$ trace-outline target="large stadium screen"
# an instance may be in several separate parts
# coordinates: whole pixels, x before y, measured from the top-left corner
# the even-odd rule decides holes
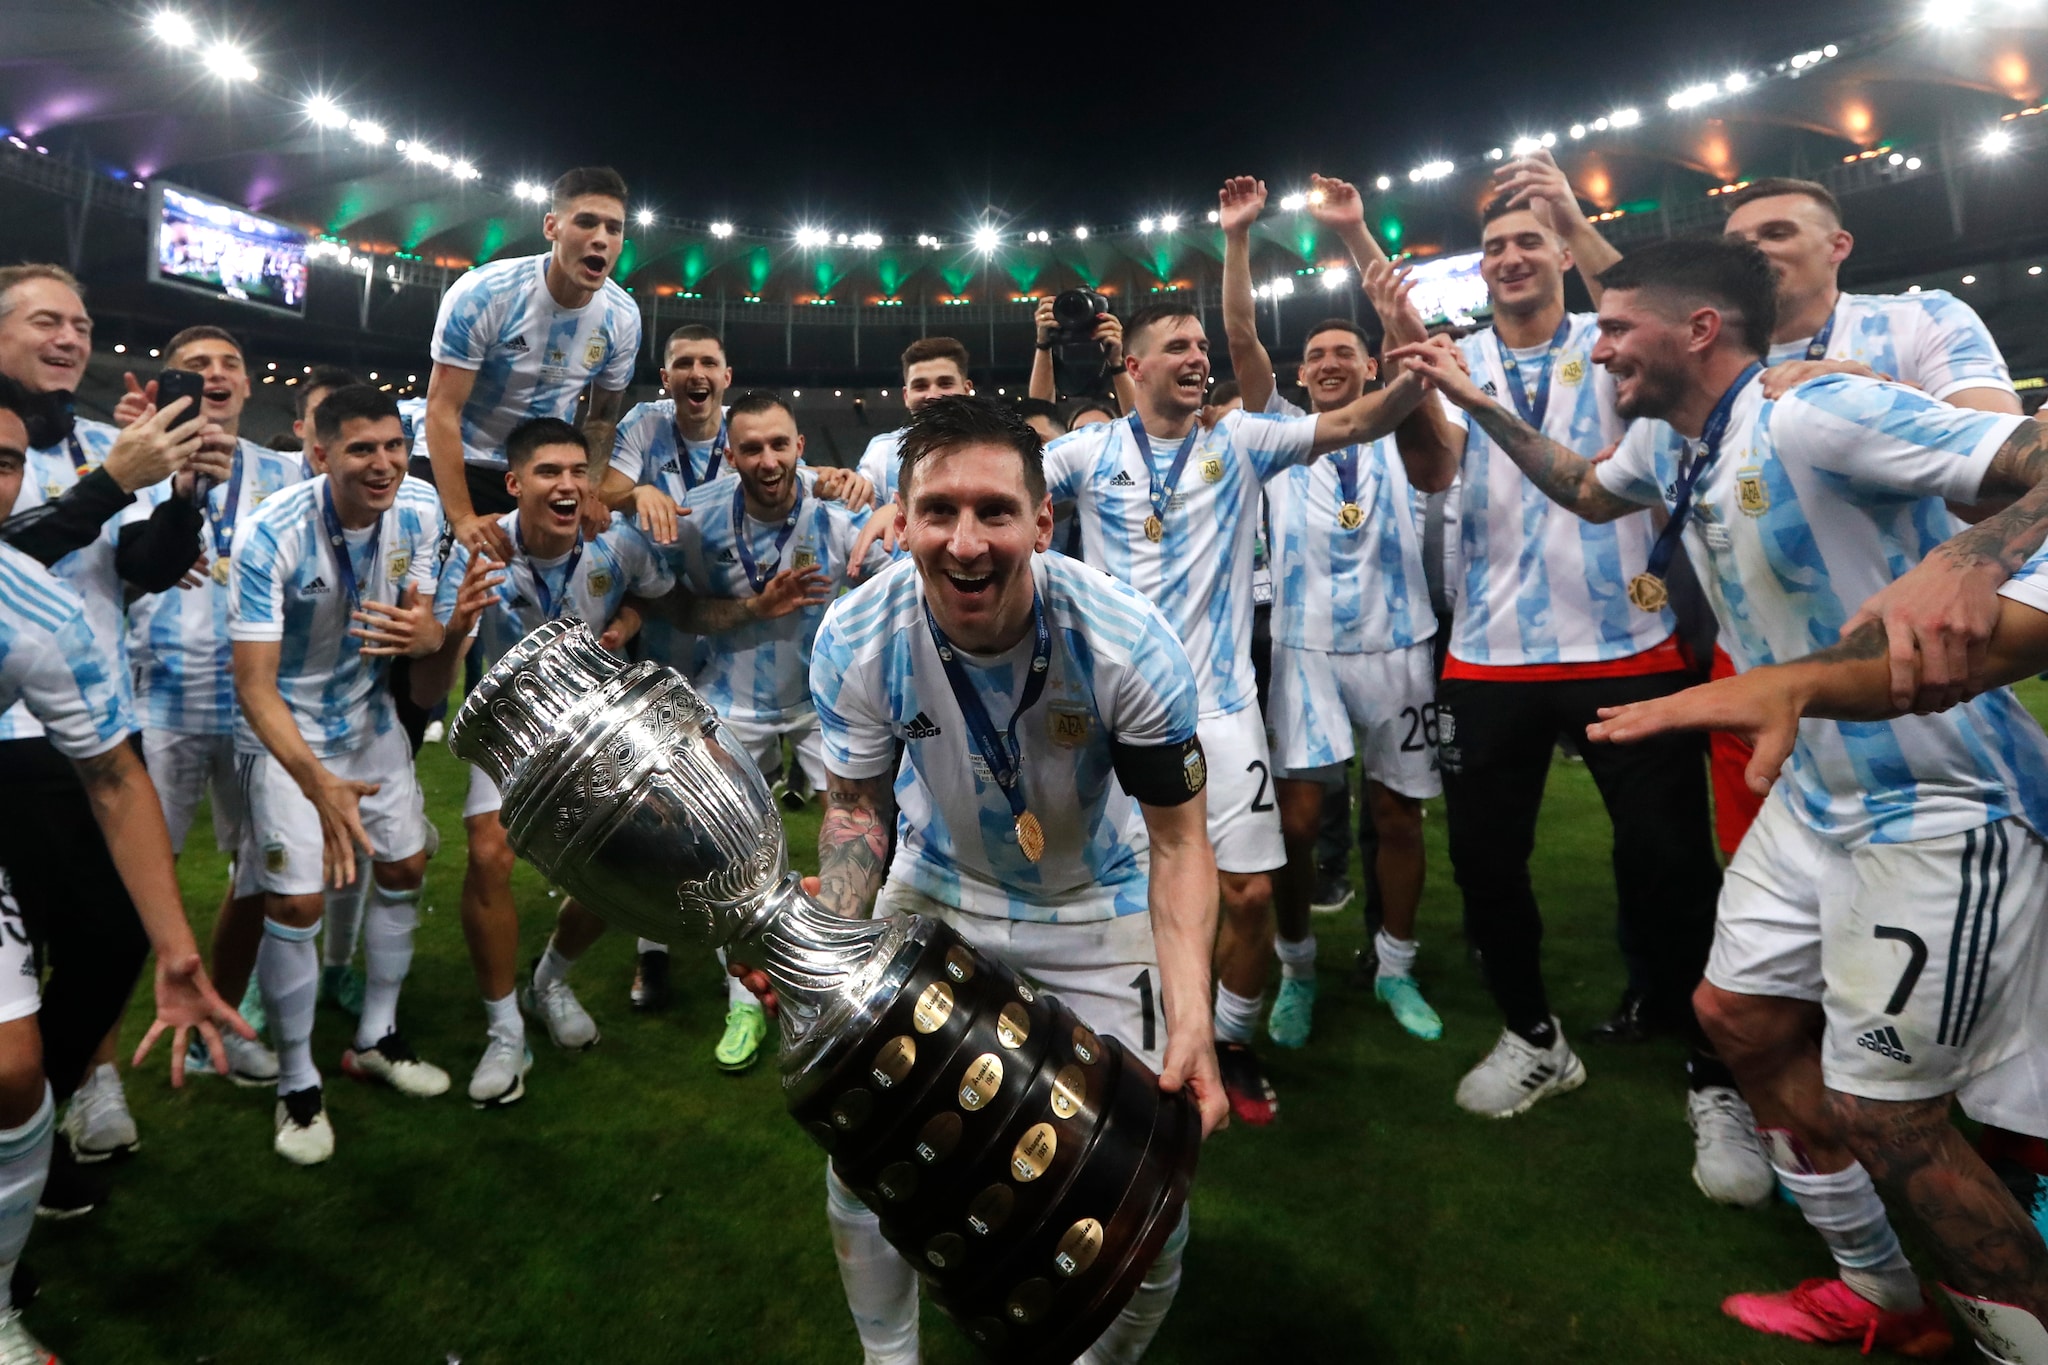
[[[149,264],[149,279],[303,316],[308,276],[306,233],[228,203],[173,186],[158,184],[153,189],[155,232]]]
[[[1411,299],[1424,321],[1432,325],[1446,323],[1469,325],[1490,313],[1490,305],[1485,284],[1480,274],[1481,252],[1471,252],[1419,261],[1412,264],[1409,276],[1416,282]]]

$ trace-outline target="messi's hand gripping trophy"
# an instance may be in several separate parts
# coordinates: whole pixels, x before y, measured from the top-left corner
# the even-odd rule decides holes
[[[935,1298],[996,1361],[1071,1361],[1096,1338],[1130,1297],[1178,1221],[1198,1155],[1201,1121],[1189,1096],[1163,1094],[1146,1064],[936,920],[918,917],[846,921],[804,894],[786,864],[782,822],[759,771],[679,673],[652,663],[627,665],[601,649],[583,624],[554,621],[507,652],[465,701],[451,730],[452,749],[488,773],[504,792],[503,817],[513,849],[610,923],[658,941],[714,943],[769,975],[780,999],[783,1083],[790,1112],[829,1154],[838,1177],[878,1214],[886,1237],[921,1273]]]

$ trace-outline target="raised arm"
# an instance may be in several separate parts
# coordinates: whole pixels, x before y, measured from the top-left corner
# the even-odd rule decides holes
[[[1485,395],[1445,345],[1404,346],[1389,354],[1411,374],[1417,374],[1467,413],[1470,419],[1486,432],[1538,489],[1555,502],[1590,522],[1607,522],[1641,509],[1642,505],[1611,492],[1597,479],[1595,463],[1544,436],[1517,416]]]
[[[1052,296],[1040,299],[1034,311],[1035,351],[1028,381],[1028,396],[1039,401],[1056,401],[1058,395],[1051,350],[1058,329],[1054,316]]]
[[[1267,199],[1265,183],[1251,177],[1233,177],[1225,182],[1218,195],[1220,221],[1224,236],[1222,279],[1224,328],[1234,374],[1240,387],[1246,412],[1263,413],[1276,385],[1271,359],[1258,336],[1250,260],[1250,231]]]
[[[1565,243],[1596,307],[1604,291],[1598,281],[1599,274],[1621,259],[1622,253],[1605,240],[1584,214],[1569,181],[1548,150],[1539,148],[1498,168],[1495,172],[1496,191],[1510,195],[1510,206],[1530,209],[1541,223],[1557,234]]]
[[[1373,442],[1393,432],[1419,405],[1426,396],[1426,387],[1419,375],[1404,371],[1387,386],[1365,393],[1344,408],[1317,414],[1312,456],[1352,445]]]
[[[1341,179],[1312,174],[1307,199],[1307,211],[1315,220],[1332,229],[1344,244],[1354,263],[1361,272],[1371,263],[1387,264],[1390,258],[1365,226],[1362,196],[1354,185]]]
[[[1463,459],[1465,431],[1449,418],[1442,402],[1432,395],[1421,402],[1395,429],[1396,444],[1412,486],[1427,494],[1447,490],[1456,479]],[[1382,323],[1381,378],[1389,382],[1400,370],[1399,362],[1389,355],[1403,346],[1429,344],[1428,329],[1409,298],[1414,286],[1405,269],[1382,260],[1361,265],[1361,287]],[[1446,339],[1449,360],[1462,366],[1462,357]]]
[[[858,780],[828,772],[826,806],[819,834],[819,901],[833,912],[848,920],[867,917],[886,876],[889,845],[895,817],[892,775],[887,772]]]

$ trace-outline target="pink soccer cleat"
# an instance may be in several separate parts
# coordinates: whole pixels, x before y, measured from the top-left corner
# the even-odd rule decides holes
[[[1722,1304],[1723,1313],[1758,1331],[1811,1343],[1857,1343],[1865,1355],[1878,1348],[1921,1360],[1948,1355],[1955,1341],[1942,1312],[1928,1297],[1913,1312],[1887,1312],[1854,1291],[1839,1279],[1808,1279],[1790,1291],[1775,1293],[1741,1293],[1729,1296]]]

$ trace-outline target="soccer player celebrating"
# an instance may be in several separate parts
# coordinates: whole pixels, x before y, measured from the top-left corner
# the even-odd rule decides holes
[[[202,796],[210,793],[216,847],[237,856],[231,890],[213,931],[212,963],[216,984],[239,999],[250,984],[262,933],[263,899],[252,858],[240,855],[247,802],[233,748],[235,708],[227,590],[234,536],[240,519],[275,493],[302,480],[301,457],[273,451],[239,435],[239,421],[251,391],[245,359],[238,341],[224,329],[200,325],[177,333],[163,347],[166,368],[195,371],[204,377],[201,413],[233,445],[229,476],[209,490],[203,503],[203,579],[196,588],[141,596],[129,610],[129,644],[146,763],[164,809],[174,852],[181,853]],[[231,1035],[225,1039],[230,1079],[241,1085],[269,1085],[277,1079],[276,1059],[269,1049]],[[124,521],[139,521],[172,492],[169,483],[156,485],[124,515]],[[204,1049],[194,1047],[187,1068],[208,1070]]]
[[[1138,400],[1129,420],[1084,428],[1053,443],[1044,456],[1048,486],[1055,501],[1075,503],[1084,559],[1139,591],[1162,610],[1197,667],[1202,740],[1210,775],[1207,820],[1219,874],[1224,929],[1217,949],[1216,1039],[1233,1111],[1247,1123],[1269,1123],[1277,1109],[1274,1093],[1250,1048],[1266,980],[1273,933],[1270,873],[1286,864],[1264,728],[1257,708],[1251,663],[1252,563],[1261,486],[1289,466],[1381,437],[1418,405],[1423,389],[1410,376],[1334,410],[1289,419],[1226,411],[1210,429],[1199,425],[1210,369],[1207,338],[1193,306],[1172,301],[1141,308],[1126,321],[1123,343]]]
[[[963,343],[951,337],[923,337],[906,348],[901,357],[903,379],[902,398],[907,413],[913,416],[925,403],[944,397],[975,392],[969,376],[969,354]],[[873,486],[878,505],[895,502],[901,441],[907,428],[901,428],[873,437],[858,462],[858,470]]]
[[[805,493],[796,468],[805,447],[792,411],[774,394],[754,391],[733,404],[728,416],[732,476],[698,487],[686,500],[691,515],[681,524],[675,557],[687,587],[700,596],[746,599],[771,592],[795,592],[798,610],[703,639],[691,680],[765,774],[782,770],[785,738],[813,791],[827,790],[827,776],[809,680],[812,644],[827,605],[848,578],[849,555],[866,517]],[[766,1032],[765,1016],[751,994],[732,980],[726,1029],[714,1053],[719,1068],[737,1072],[753,1065]],[[878,547],[869,552],[868,568],[879,567],[887,558]]]
[[[604,499],[612,509],[634,515],[644,533],[659,545],[674,542],[676,509],[695,486],[717,479],[726,469],[728,438],[724,398],[734,379],[721,337],[710,327],[688,323],[669,333],[660,380],[670,396],[636,404],[620,422],[605,478]]]
[[[1392,437],[1331,453],[1311,466],[1291,465],[1265,485],[1274,573],[1271,682],[1266,710],[1282,773],[1274,782],[1288,859],[1275,894],[1282,979],[1267,1028],[1280,1046],[1299,1047],[1307,1041],[1316,986],[1316,941],[1309,929],[1325,791],[1343,784],[1361,732],[1367,796],[1378,837],[1376,869],[1384,894],[1384,922],[1375,939],[1378,968],[1373,990],[1407,1032],[1429,1041],[1441,1036],[1442,1023],[1414,982],[1415,920],[1423,883],[1422,800],[1440,794],[1435,751],[1435,674],[1430,646],[1437,625],[1429,602],[1410,484]],[[1226,182],[1219,195],[1224,254],[1225,328],[1245,405],[1256,411],[1299,418],[1303,411],[1279,395],[1270,358],[1258,337],[1250,267],[1250,230],[1267,198],[1264,183],[1245,177]],[[1316,411],[1336,411],[1357,401],[1378,372],[1364,331],[1345,319],[1330,319],[1311,327],[1296,376]],[[1358,192],[1342,182],[1321,182],[1313,202],[1322,214],[1343,214],[1339,226],[1364,234]],[[1359,264],[1385,259],[1365,236]]]
[[[594,450],[592,487],[600,487],[640,343],[638,308],[622,287],[609,278],[624,239],[627,187],[609,167],[569,170],[554,183],[543,229],[552,249],[543,255],[500,260],[475,268],[457,280],[442,300],[434,332],[425,440],[441,498],[457,541],[508,564],[514,553],[496,519],[513,508],[503,482],[505,438],[519,422],[536,416],[570,419],[584,390],[591,390],[585,428]]]
[[[171,1028],[173,1082],[182,1083],[187,1032],[195,1027],[224,1067],[218,1028],[248,1029],[212,990],[185,919],[163,818],[145,770],[128,744],[134,732],[125,667],[118,653],[119,641],[96,634],[81,598],[25,554],[0,544],[0,709],[26,706],[58,753],[75,766],[114,865],[156,956],[157,1017],[134,1058],[138,1065],[160,1034]],[[6,869],[0,869],[0,1115],[0,1356],[26,1361],[55,1361],[30,1333],[11,1301],[14,1273],[32,1226],[52,1159],[55,1101],[44,1072],[35,955]],[[28,434],[22,409],[34,405],[10,380],[0,388],[0,520],[18,500],[28,462]],[[47,845],[39,860],[32,850],[9,850],[33,863],[55,858],[57,875],[70,875],[62,846]]]
[[[954,397],[922,405],[903,433],[899,490],[909,561],[896,563],[832,606],[817,637],[810,680],[823,730],[831,797],[820,835],[820,899],[849,919],[875,910],[938,915],[979,946],[1053,990],[1098,1032],[1114,1035],[1159,1072],[1162,1089],[1190,1089],[1208,1132],[1227,1114],[1208,1033],[1207,974],[1214,923],[1214,866],[1206,836],[1196,678],[1167,620],[1139,593],[1048,549],[1053,520],[1036,437],[1011,410],[981,398]],[[883,1239],[876,1218],[827,1169],[828,1214],[849,1304],[870,1365],[908,1365],[918,1359],[917,1276]],[[1185,1219],[1130,1303],[1083,1360],[1135,1361],[1155,1334],[1177,1289],[1186,1234]],[[1132,840],[1141,817],[1150,860]],[[891,829],[902,833],[884,877]]]
[[[257,971],[280,1062],[273,1148],[288,1161],[310,1165],[331,1157],[335,1140],[310,1046],[319,970],[313,937],[322,911],[322,887],[352,881],[360,849],[368,852],[373,880],[364,926],[368,984],[352,1047],[342,1055],[343,1071],[417,1097],[437,1096],[449,1086],[446,1072],[418,1058],[396,1026],[398,995],[410,965],[427,839],[422,800],[405,736],[396,721],[384,663],[393,656],[424,657],[442,645],[443,631],[431,612],[441,511],[429,485],[405,475],[408,450],[394,399],[364,384],[334,391],[315,410],[314,477],[270,498],[238,528],[230,564],[230,632],[238,706],[236,744],[242,759],[266,915]]]
[[[1613,445],[1623,434],[1611,376],[1589,364],[1598,319],[1566,311],[1562,274],[1575,263],[1573,241],[1598,246],[1561,175],[1541,161],[1543,198],[1510,185],[1483,213],[1481,272],[1494,308],[1493,325],[1456,343],[1482,391],[1503,399],[1460,430],[1432,403],[1399,436],[1412,483],[1429,493],[1462,479],[1463,578],[1438,700],[1437,725],[1454,875],[1464,896],[1466,922],[1506,1026],[1492,1051],[1460,1081],[1456,1101],[1470,1113],[1503,1119],[1583,1083],[1586,1072],[1551,1011],[1541,965],[1542,921],[1528,875],[1536,822],[1556,740],[1581,734],[1599,707],[1675,691],[1687,676],[1673,616],[1659,601],[1631,604],[1627,585],[1647,564],[1655,532],[1646,514],[1591,527],[1557,510],[1504,449],[1499,432],[1514,417],[1586,457]],[[1623,939],[1641,952],[1651,1018],[1691,1034],[1688,1110],[1696,1141],[1695,1179],[1712,1198],[1748,1204],[1768,1195],[1771,1180],[1731,1075],[1713,1058],[1687,1006],[1709,949],[1719,879],[1698,743],[1673,736],[1655,747],[1584,752],[1614,828],[1614,872]]]
[[[1907,717],[1876,726],[1805,725],[1787,775],[1730,864],[1697,1011],[1752,1102],[1778,1177],[1834,1252],[1842,1274],[1777,1295],[1736,1294],[1723,1309],[1753,1327],[1806,1340],[1858,1340],[1929,1355],[1948,1332],[1905,1261],[1870,1179],[1920,1214],[1957,1290],[2039,1314],[2048,1309],[2048,1251],[2008,1192],[1946,1118],[1952,1099],[1980,1118],[2048,1136],[2048,1091],[2027,1051],[2038,1046],[2039,904],[2047,889],[2048,739],[2009,692],[1998,690],[1938,717]],[[1618,410],[1639,422],[1609,461],[1592,463],[1499,408],[1438,346],[1403,349],[1549,496],[1595,523],[1672,499],[1670,520],[1630,596],[1650,603],[1682,534],[1739,669],[1789,661],[1834,640],[1857,607],[1915,562],[1962,594],[2005,575],[2048,532],[2048,452],[2038,423],[1946,405],[1907,387],[1833,373],[1770,399],[1759,378],[1773,328],[1775,282],[1765,257],[1742,241],[1662,243],[1605,270],[1596,360],[1616,378]],[[2022,498],[2023,502],[1942,546],[1954,524],[1942,506]],[[1600,737],[1653,735],[1669,727],[1593,727]]]

